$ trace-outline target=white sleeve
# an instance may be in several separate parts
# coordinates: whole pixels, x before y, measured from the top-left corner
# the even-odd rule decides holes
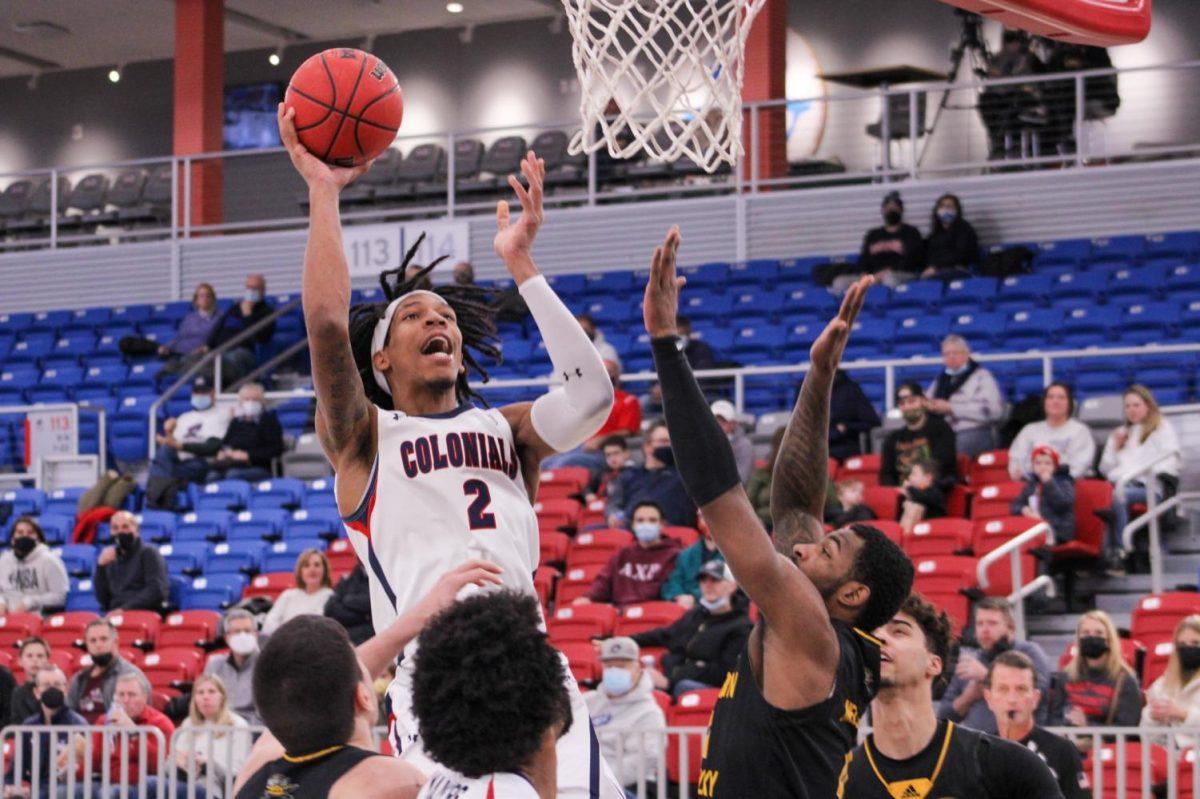
[[[1031,435],[1029,431],[1031,425],[1025,425],[1018,434],[1009,449],[1009,461],[1008,465],[1010,476],[1014,480],[1022,480],[1030,470],[1029,457],[1032,447],[1030,443]]]
[[[1071,475],[1077,479],[1083,478],[1091,472],[1095,454],[1096,446],[1095,441],[1089,428],[1081,422],[1076,421],[1073,435],[1071,451],[1067,456],[1069,463]]]
[[[270,635],[290,618],[290,605],[297,589],[286,589],[278,598],[269,611],[263,623],[261,631],[263,635]]]
[[[574,317],[550,287],[543,276],[539,275],[522,284],[518,290],[526,303],[544,341],[556,375],[563,383],[537,399],[532,406],[531,418],[534,429],[545,442],[559,452],[569,451],[580,445],[598,431],[611,412],[614,401],[614,388],[599,354]]]

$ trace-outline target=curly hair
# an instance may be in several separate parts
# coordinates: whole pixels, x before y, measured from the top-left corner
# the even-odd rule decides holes
[[[952,670],[952,660],[957,655],[957,639],[953,632],[953,625],[947,614],[939,610],[918,593],[911,593],[903,602],[898,611],[910,617],[916,622],[924,633],[926,650],[942,659],[942,671],[934,681],[934,693],[948,683]]]
[[[468,384],[473,372],[484,384],[490,378],[478,356],[489,358],[498,363],[502,361],[496,327],[493,291],[478,286],[450,284],[433,288],[433,292],[446,301],[454,312],[462,335],[462,354],[465,371],[458,376],[455,388],[457,401],[461,403],[470,399],[482,399]],[[430,272],[449,256],[441,256],[409,277],[405,274],[424,238],[423,233],[407,252],[399,268],[380,273],[379,280],[386,301],[360,304],[351,308],[349,330],[352,353],[367,399],[388,411],[394,409],[392,397],[381,389],[374,379],[371,346],[376,325],[384,316],[388,306],[393,300],[421,287]]]
[[[874,630],[889,621],[895,614],[911,591],[914,575],[913,564],[901,548],[878,529],[868,524],[851,524],[850,529],[863,541],[848,578],[860,582],[870,589],[868,600],[859,612],[855,625],[866,631]]]
[[[469,778],[515,770],[528,763],[540,747],[546,731],[556,724],[564,724],[564,734],[571,722],[570,701],[564,684],[565,674],[559,655],[539,628],[537,600],[510,590],[477,594],[459,601],[433,618],[419,635],[411,699],[425,748],[435,760]]]

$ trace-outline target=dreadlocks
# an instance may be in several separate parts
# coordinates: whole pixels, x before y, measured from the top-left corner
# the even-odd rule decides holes
[[[435,287],[432,291],[446,301],[455,313],[462,336],[462,356],[466,371],[458,376],[455,388],[457,401],[461,403],[473,398],[482,399],[469,385],[469,378],[474,372],[485,384],[489,378],[476,353],[497,362],[502,360],[495,323],[495,313],[492,303],[492,291],[476,286],[448,285]],[[393,410],[393,399],[376,384],[372,370],[372,340],[376,325],[384,316],[388,305],[395,299],[416,289],[431,271],[449,256],[440,257],[407,279],[405,273],[425,237],[423,233],[407,252],[399,268],[382,272],[379,278],[385,301],[357,305],[351,308],[349,333],[354,360],[368,400],[386,410]]]

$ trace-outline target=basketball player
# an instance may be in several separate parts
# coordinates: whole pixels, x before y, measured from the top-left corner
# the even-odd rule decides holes
[[[889,622],[875,632],[882,644],[881,687],[872,705],[873,731],[853,753],[836,796],[857,799],[933,799],[940,797],[981,797],[985,799],[1063,799],[1060,789],[1046,762],[1024,746],[936,719],[933,702],[933,683],[945,680],[952,640],[950,619],[919,596],[913,594]]]
[[[562,660],[540,628],[538,602],[523,593],[505,590],[473,596],[459,601],[433,619],[420,634],[413,683],[413,703],[423,744],[440,765],[420,792],[420,799],[553,799],[556,795],[556,743],[573,725]]]
[[[914,568],[901,550],[873,526],[857,524],[821,537],[827,466],[828,410],[833,375],[871,280],[864,277],[848,290],[839,313],[812,346],[811,365],[792,425],[794,435],[807,442],[802,456],[793,451],[786,458],[805,457],[782,476],[778,465],[774,480],[790,482],[777,504],[774,546],[743,490],[728,438],[718,425],[682,353],[675,323],[681,280],[676,277],[675,260],[681,237],[675,228],[655,253],[644,303],[645,326],[650,335],[677,469],[737,580],[762,613],[734,672],[728,673],[715,708],[698,787],[698,796],[738,799],[749,797],[831,797],[856,736],[858,722],[874,689],[879,662],[878,641],[857,628],[873,629],[890,619],[910,591]]]
[[[499,564],[504,585],[535,597],[532,575],[540,556],[538,525],[532,505],[544,456],[578,447],[601,427],[613,404],[613,387],[600,357],[578,323],[538,271],[529,253],[542,221],[543,163],[530,152],[520,166],[529,189],[514,176],[508,179],[523,208],[519,219],[511,221],[507,202],[498,203],[495,250],[507,266],[542,335],[561,385],[533,401],[486,410],[473,406],[468,371],[487,376],[474,355],[497,356],[493,314],[484,291],[472,286],[442,286],[433,291],[412,289],[433,265],[389,286],[387,275],[404,275],[408,257],[398,271],[380,276],[388,302],[349,308],[350,287],[338,215],[338,192],[367,168],[331,168],[307,152],[297,140],[291,112],[279,109],[280,134],[294,165],[310,187],[310,228],[301,284],[317,400],[316,431],[336,473],[335,493],[351,541],[369,577],[374,625],[380,631],[428,590],[436,576],[473,557]],[[559,742],[559,797],[621,797],[589,724],[579,723]],[[434,765],[423,752],[410,705],[411,645],[389,692],[393,746],[400,756],[429,772]],[[568,670],[565,679],[576,718],[587,719],[584,701]]]

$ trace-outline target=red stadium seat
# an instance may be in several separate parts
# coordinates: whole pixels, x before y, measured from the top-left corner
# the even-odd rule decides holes
[[[556,531],[540,531],[539,541],[540,545],[540,562],[561,565],[565,563],[571,539],[564,533]]]
[[[564,467],[551,470],[546,470],[541,472],[537,497],[538,501],[560,498],[568,498],[582,494],[590,479],[590,472],[584,467]]]
[[[971,545],[972,524],[964,519],[942,518],[921,522],[915,525],[910,533],[902,537],[902,549],[912,560],[931,556],[954,555],[968,549]]]
[[[1143,766],[1143,744],[1128,740],[1124,745],[1124,763],[1120,760],[1119,743],[1105,743],[1100,748],[1089,753],[1084,762],[1084,774],[1093,775],[1094,758],[1098,758],[1101,765],[1101,782],[1099,786],[1093,785],[1093,795],[1098,799],[1149,799],[1154,795],[1142,792]],[[1162,746],[1151,745],[1146,755],[1150,771],[1150,783],[1152,787],[1165,786],[1167,782],[1168,758],[1166,750]],[[1124,770],[1126,791],[1122,797],[1117,790],[1117,770]]]
[[[880,530],[890,540],[897,544],[901,544],[903,537],[903,532],[899,522],[885,519],[875,519],[866,523]]]
[[[666,755],[668,778],[674,782],[687,781],[690,785],[698,782],[703,754],[703,742],[706,732],[669,736]],[[715,688],[688,692],[681,695],[676,704],[670,707],[667,716],[667,727],[710,727],[713,711],[720,692]],[[686,773],[681,770],[681,738],[687,738]]]
[[[570,603],[576,598],[588,593],[596,576],[603,569],[603,564],[595,564],[569,569],[558,583],[555,598],[557,608]]]
[[[695,544],[700,539],[700,533],[695,529],[690,527],[674,526],[665,526],[662,531],[663,535],[674,539],[680,543],[681,548],[686,548]]]
[[[286,589],[295,587],[295,577],[293,572],[273,572],[255,576],[243,591],[243,599],[254,597],[267,597],[274,600]]]
[[[602,671],[598,650],[589,642],[568,642],[555,645],[568,659],[569,666],[574,677],[578,682],[589,685],[593,685],[599,681]]]
[[[551,641],[556,644],[566,642],[586,642],[599,638],[606,638],[611,636],[618,615],[615,607],[605,603],[593,603],[576,606],[559,607],[547,621],[547,627]]]
[[[899,515],[901,494],[897,488],[875,485],[864,488],[864,504],[871,509],[879,520],[896,520]]]
[[[671,706],[671,699],[670,695],[663,691],[659,690],[653,690],[652,695],[656,703],[663,712],[665,717]]]
[[[972,550],[977,557],[982,557],[1039,523],[1027,517],[1008,516],[974,522]],[[987,571],[989,584],[986,593],[991,596],[1007,596],[1014,591],[1010,556],[991,564]],[[1022,584],[1026,584],[1037,576],[1037,560],[1030,554],[1033,550],[1046,546],[1046,538],[1039,537],[1022,546],[1021,568]]]
[[[586,505],[582,511],[579,520],[579,529],[586,529],[607,524],[607,518],[605,514],[606,506],[605,500],[601,499],[596,499]]]
[[[210,610],[189,610],[173,613],[168,616],[160,629],[157,645],[161,648],[190,647],[216,640],[221,614]]]
[[[971,519],[975,521],[1010,516],[1012,501],[1018,497],[1023,489],[1023,483],[1017,482],[1005,482],[994,484],[986,485],[974,491],[971,506]]]
[[[1102,551],[1106,526],[1104,521],[1096,515],[1095,511],[1110,508],[1112,504],[1112,494],[1113,486],[1105,480],[1077,480],[1075,486],[1076,495],[1075,512],[1076,524],[1075,537],[1072,541],[1054,546],[1053,551],[1055,562],[1093,559],[1098,558]]]
[[[547,606],[554,589],[554,583],[561,575],[558,569],[547,566],[540,566],[535,570],[534,577],[534,588],[543,607]]]
[[[147,654],[141,669],[155,689],[177,688],[184,684],[192,682],[201,671],[204,664],[204,656],[201,650],[193,648],[169,648]]]
[[[860,480],[867,487],[878,485],[881,465],[881,456],[877,454],[866,454],[847,458],[839,467],[836,478],[838,482],[850,479]]]
[[[535,502],[533,507],[537,516],[539,529],[550,531],[575,531],[578,525],[582,509],[581,503],[575,500],[563,498]]]
[[[951,490],[947,496],[947,516],[955,518],[967,518],[972,495],[971,491],[965,486],[957,483]]]
[[[965,475],[969,483],[973,486],[982,486],[1007,482],[1011,479],[1008,470],[1008,450],[995,450],[980,454],[971,462]]]
[[[1131,621],[1131,636],[1150,646],[1152,642],[1169,641],[1173,638],[1174,630],[1180,620],[1189,615],[1200,613],[1200,593],[1180,591],[1150,595],[1141,599],[1133,610]]]
[[[15,650],[6,648],[7,649],[0,649],[0,665],[14,672],[14,678],[19,670],[18,654]],[[17,679],[18,686],[24,681]]]
[[[42,627],[43,622],[41,617],[35,613],[15,612],[0,615],[0,648],[7,650],[19,646],[20,642],[29,637],[38,635]]]
[[[53,649],[73,646],[84,639],[84,632],[88,623],[99,618],[97,614],[87,611],[73,611],[53,615],[46,618],[43,624],[41,635]]]
[[[662,658],[669,650],[665,647],[642,646],[640,649],[640,658],[652,657],[654,659],[655,667],[661,669]]]
[[[604,529],[578,533],[567,550],[567,569],[595,564],[606,564],[618,550],[634,542],[632,534],[623,530]]]
[[[146,649],[151,649],[155,647],[161,624],[161,618],[157,613],[146,610],[111,611],[106,618],[118,629],[121,644]]]
[[[686,612],[683,607],[673,602],[663,601],[652,601],[628,606],[622,609],[621,615],[616,622],[614,634],[620,636],[627,636],[669,625],[675,622]]]
[[[919,560],[914,563],[915,571],[913,590],[920,593],[936,606],[946,611],[958,630],[965,624],[969,616],[969,600],[960,590],[976,587],[976,558],[961,556],[941,556]]]
[[[330,565],[331,571],[339,576],[353,571],[358,563],[358,557],[349,540],[344,537],[330,542],[325,552],[326,557]]]

